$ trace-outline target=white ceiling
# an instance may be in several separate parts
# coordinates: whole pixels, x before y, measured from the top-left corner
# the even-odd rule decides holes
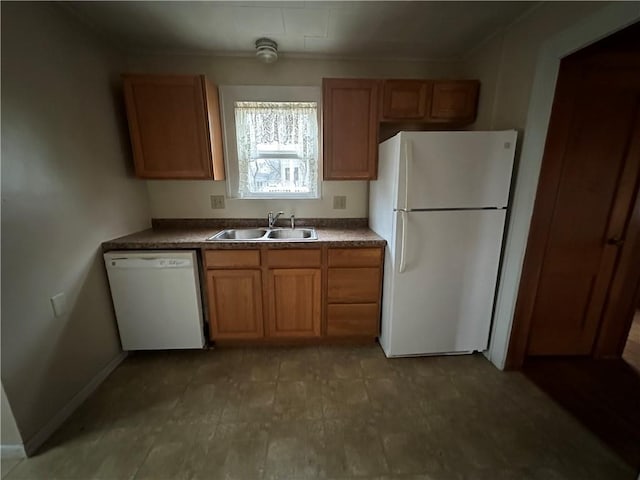
[[[255,40],[265,35],[278,43],[280,54],[366,58],[386,58],[428,60],[456,60],[481,42],[534,6],[535,2],[491,2],[479,1],[411,2],[381,1],[344,2],[338,1],[304,2],[241,2],[103,1],[97,2],[64,2],[74,13],[124,49],[141,52],[236,54],[253,55]]]

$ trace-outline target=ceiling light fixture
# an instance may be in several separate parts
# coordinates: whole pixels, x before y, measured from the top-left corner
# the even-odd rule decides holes
[[[276,61],[278,57],[277,50],[277,43],[271,39],[265,38],[260,38],[255,42],[256,48],[256,57],[264,63],[272,63]]]

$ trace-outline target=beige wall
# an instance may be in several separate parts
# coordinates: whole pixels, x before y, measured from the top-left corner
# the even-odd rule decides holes
[[[546,2],[531,10],[509,26],[492,37],[468,55],[462,65],[462,71],[465,76],[480,79],[482,85],[479,106],[478,119],[472,128],[480,130],[517,128],[522,131],[525,127],[531,90],[539,51],[544,42],[554,35],[607,5],[607,2]]]
[[[285,57],[270,65],[261,64],[253,58],[226,57],[150,55],[133,55],[128,58],[128,71],[134,73],[166,73],[205,74],[217,85],[276,85],[321,86],[322,77],[418,78],[430,77],[434,78],[459,77],[460,64],[451,62],[410,62],[343,60],[316,60]],[[213,211],[210,206],[210,195],[225,194],[226,186],[225,182],[197,181],[149,181],[147,184],[153,218],[189,217],[193,218],[222,217],[251,218],[265,216],[269,210],[282,210],[300,217],[368,217],[368,181],[336,182],[322,182],[322,198],[317,200],[242,200],[226,199],[226,209]],[[333,210],[333,195],[347,195],[347,208],[343,210]]]
[[[14,418],[12,411],[5,394],[4,385],[1,388],[1,401],[0,405],[1,415],[0,421],[1,443],[3,445],[20,445],[23,443]]]
[[[117,58],[94,41],[94,37],[57,5],[42,3],[2,2],[2,263],[1,267],[2,283],[2,381],[22,437],[27,443],[77,393],[121,351],[100,250],[101,241],[145,228],[149,225],[149,206],[144,183],[131,177],[128,171],[129,151],[121,109],[122,99],[113,93],[121,68]],[[49,298],[60,291],[66,294],[67,312],[59,317],[53,315]]]

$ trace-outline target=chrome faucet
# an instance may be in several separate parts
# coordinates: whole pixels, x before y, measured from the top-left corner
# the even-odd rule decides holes
[[[274,216],[273,212],[270,211],[268,214],[268,227],[269,229],[273,228],[280,215],[284,214],[283,210],[279,212]]]
[[[295,218],[294,214],[291,214],[290,219],[290,223],[291,229],[295,229]]]

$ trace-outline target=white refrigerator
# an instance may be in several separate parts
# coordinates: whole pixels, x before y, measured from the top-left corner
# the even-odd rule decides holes
[[[387,241],[384,270],[382,310],[381,345],[387,357],[468,353],[487,349],[497,279],[517,134],[515,130],[484,132],[475,131],[447,132],[402,132],[379,145],[378,179],[370,183],[369,227]]]

